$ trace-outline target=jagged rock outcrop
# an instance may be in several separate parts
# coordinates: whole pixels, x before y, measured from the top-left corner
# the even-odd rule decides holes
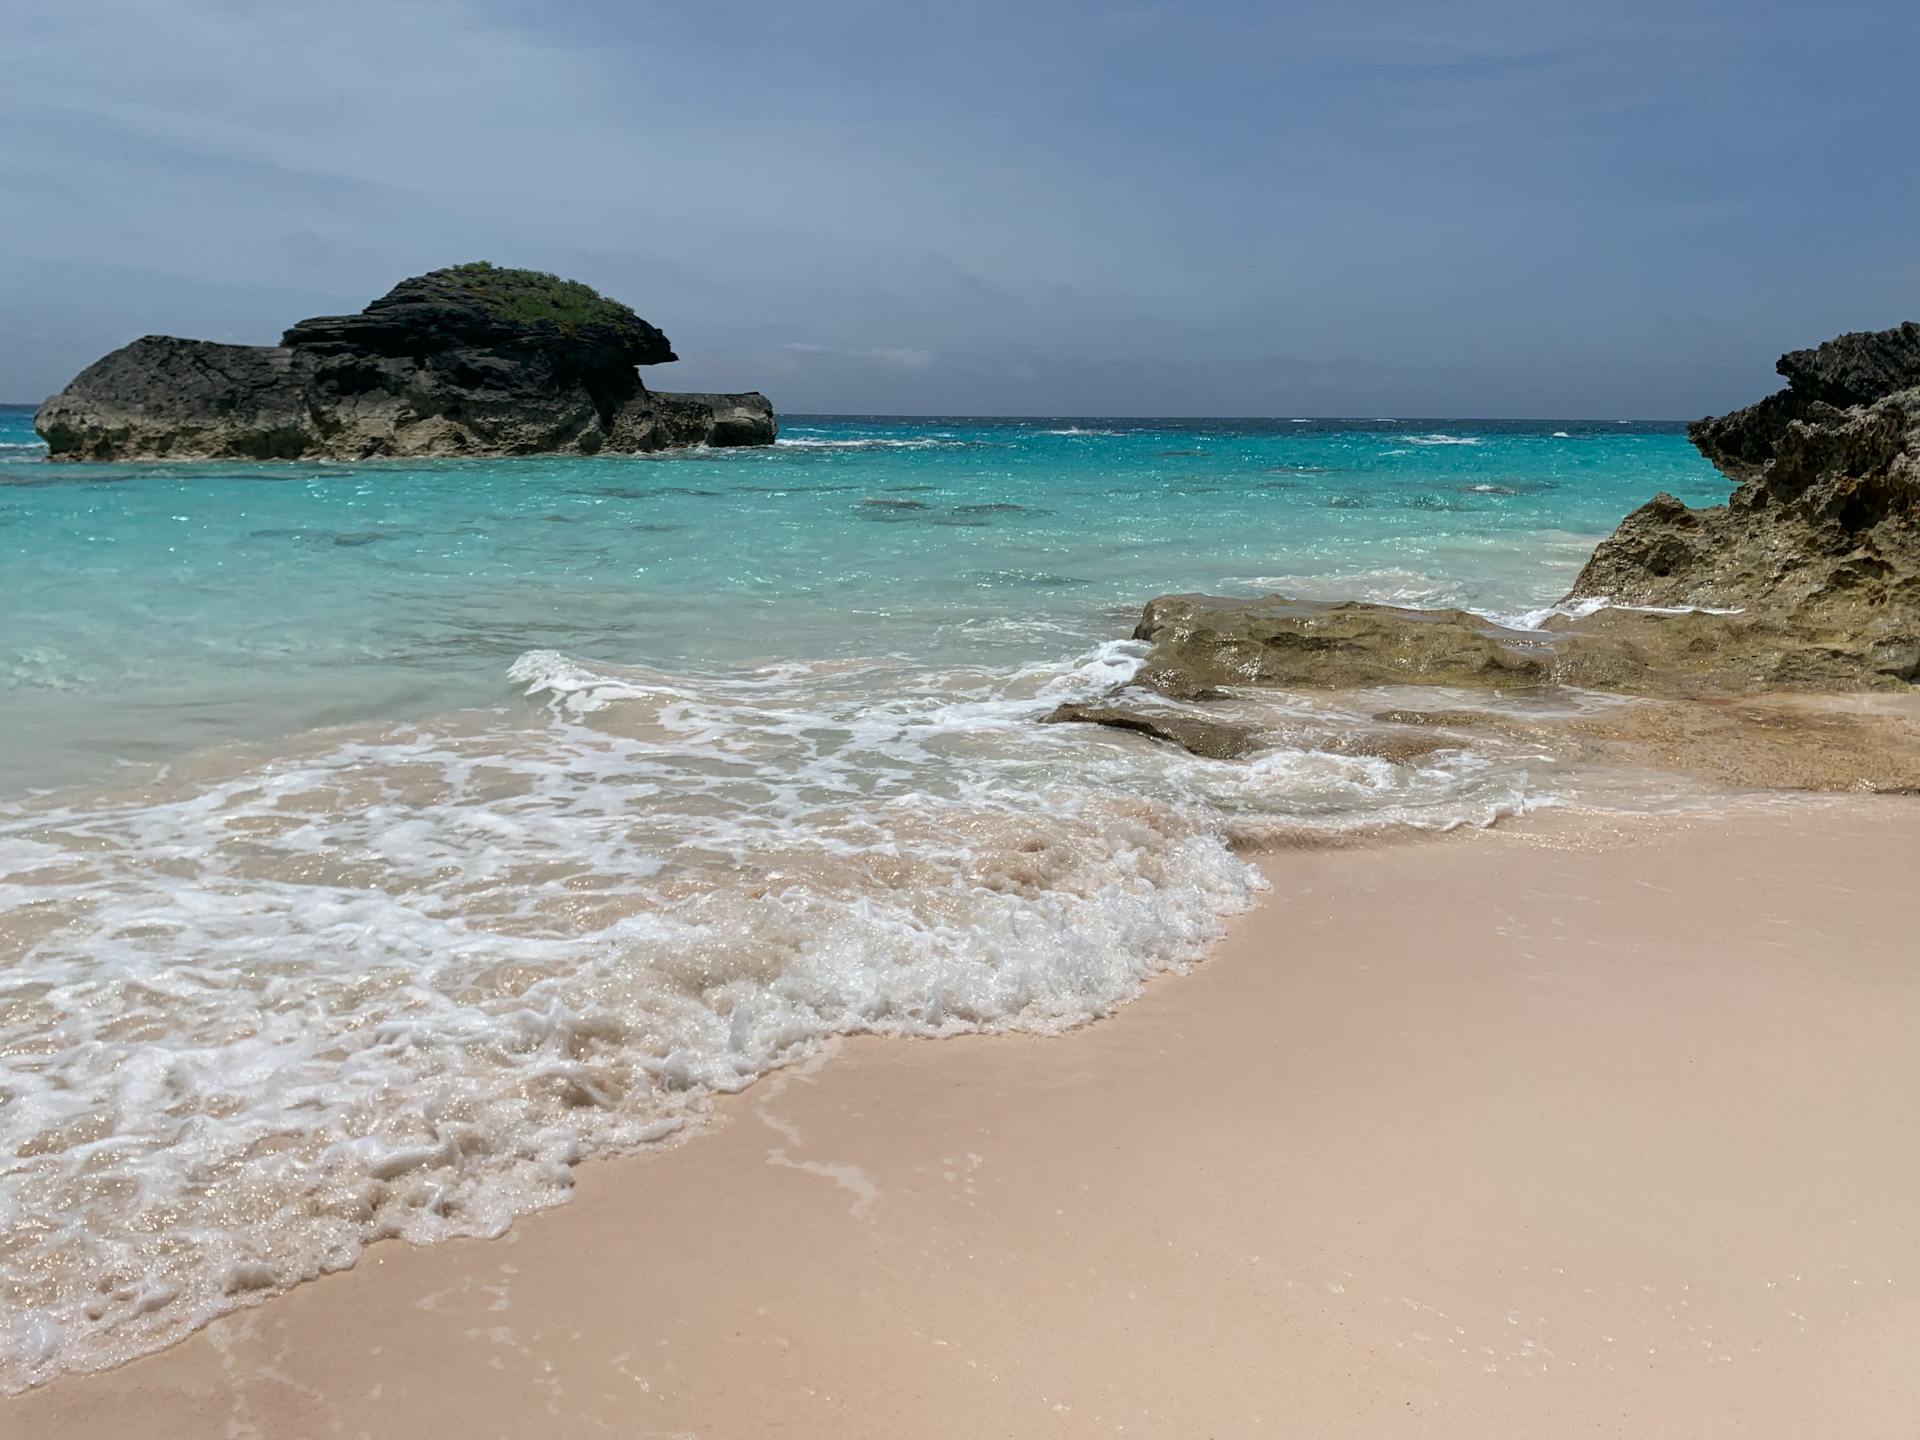
[[[1632,514],[1598,548],[1577,579],[1568,599],[1603,598],[1628,605],[1737,608],[1856,669],[1862,684],[1920,677],[1920,325],[1910,322],[1886,331],[1848,335],[1780,358],[1788,388],[1742,411],[1694,423],[1689,434],[1703,454],[1739,485],[1726,505],[1696,510],[1663,493]]]
[[[1595,551],[1568,599],[1607,598],[1617,604],[1517,631],[1460,610],[1421,611],[1374,604],[1166,595],[1147,604],[1134,635],[1150,647],[1135,680],[1104,700],[1064,706],[1046,718],[1114,726],[1228,757],[1265,735],[1242,714],[1211,730],[1206,706],[1255,688],[1338,691],[1426,685],[1530,699],[1555,687],[1649,698],[1654,703],[1384,710],[1345,744],[1308,737],[1313,747],[1416,763],[1458,731],[1468,745],[1492,740],[1601,764],[1650,764],[1741,787],[1894,790],[1920,789],[1920,721],[1907,698],[1920,671],[1920,324],[1846,337],[1780,359],[1789,388],[1743,411],[1693,425],[1691,439],[1739,487],[1726,505],[1697,510],[1664,493],[1636,511]],[[1765,693],[1875,689],[1904,691],[1875,710],[1857,696],[1840,709],[1820,696]]]
[[[1907,322],[1884,331],[1847,333],[1816,347],[1789,352],[1778,359],[1775,370],[1789,381],[1788,387],[1727,416],[1703,418],[1689,426],[1689,437],[1716,466],[1735,480],[1748,481],[1774,457],[1774,447],[1795,420],[1821,421],[1829,410],[1866,405],[1920,385],[1920,324]]]
[[[34,422],[56,460],[335,458],[471,456],[648,451],[695,444],[769,444],[778,432],[772,408],[762,394],[675,394],[648,390],[635,368],[677,359],[665,335],[629,309],[580,284],[533,272],[475,263],[412,277],[356,314],[310,318],[290,327],[279,346],[243,346],[159,336],[144,337],[94,363],[41,408]]]

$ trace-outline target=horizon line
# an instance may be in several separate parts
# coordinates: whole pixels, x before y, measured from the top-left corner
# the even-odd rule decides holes
[[[776,413],[794,419],[847,420],[860,419],[950,421],[983,420],[1034,422],[1088,420],[1134,422],[1266,421],[1280,423],[1354,422],[1367,424],[1404,423],[1427,420],[1457,422],[1615,424],[1691,424],[1691,419],[1674,416],[1625,416],[1418,414],[1411,413],[1389,417],[1348,414],[1297,415],[1288,413],[1228,413],[1202,414],[1087,412],[903,411],[873,410],[820,411],[798,410]],[[38,410],[46,401],[0,401],[0,409]]]
[[[1268,421],[1282,423],[1354,422],[1367,424],[1398,423],[1433,420],[1509,423],[1640,424],[1691,424],[1691,418],[1646,416],[1491,415],[1402,414],[1397,416],[1262,414],[1137,414],[1082,412],[1032,413],[992,412],[820,411],[775,412],[787,419],[996,420],[1036,422],[1086,420],[1146,422],[1153,421]]]

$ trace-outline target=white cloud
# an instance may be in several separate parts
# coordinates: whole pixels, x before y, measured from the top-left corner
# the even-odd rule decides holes
[[[936,356],[932,350],[916,347],[843,347],[798,341],[785,344],[782,348],[791,352],[828,356],[872,363],[907,372],[919,372],[927,369],[935,362]]]
[[[864,352],[868,356],[882,364],[909,371],[924,370],[932,364],[935,358],[934,353],[927,349],[908,347],[879,347]]]

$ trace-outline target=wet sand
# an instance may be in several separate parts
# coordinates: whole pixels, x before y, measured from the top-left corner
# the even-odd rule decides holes
[[[853,1043],[724,1103],[718,1127],[669,1152],[584,1166],[573,1204],[520,1222],[504,1241],[374,1249],[358,1267],[226,1319],[164,1354],[0,1402],[0,1434],[41,1437],[940,1436],[1912,1436],[1920,1417],[1920,800],[1889,798],[1784,803],[1735,817],[1590,824],[1558,819],[1418,844],[1267,856],[1275,890],[1196,973],[1162,982],[1116,1017],[1063,1038]]]

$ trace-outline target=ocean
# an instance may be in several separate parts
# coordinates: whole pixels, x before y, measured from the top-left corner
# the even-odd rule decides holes
[[[1126,638],[1147,598],[1184,589],[1456,605],[1531,624],[1564,592],[1595,541],[1656,490],[1712,504],[1729,489],[1672,424],[1401,419],[1260,421],[790,417],[769,449],[502,461],[49,466],[21,408],[0,413],[0,1390],[152,1350],[235,1305],[353,1261],[370,1240],[499,1233],[515,1215],[565,1199],[577,1161],[673,1137],[726,1093],[842,1034],[1066,1029],[1123,1004],[1154,974],[1193,963],[1260,883],[1247,850],[1373,830],[1475,824],[1569,798],[1565,777],[1536,754],[1459,750],[1400,765],[1315,745],[1366,716],[1325,698],[1273,696],[1261,712],[1279,742],[1250,763],[1209,762],[1129,734],[1035,723],[1062,700],[1092,696],[1132,673],[1142,649]]]

